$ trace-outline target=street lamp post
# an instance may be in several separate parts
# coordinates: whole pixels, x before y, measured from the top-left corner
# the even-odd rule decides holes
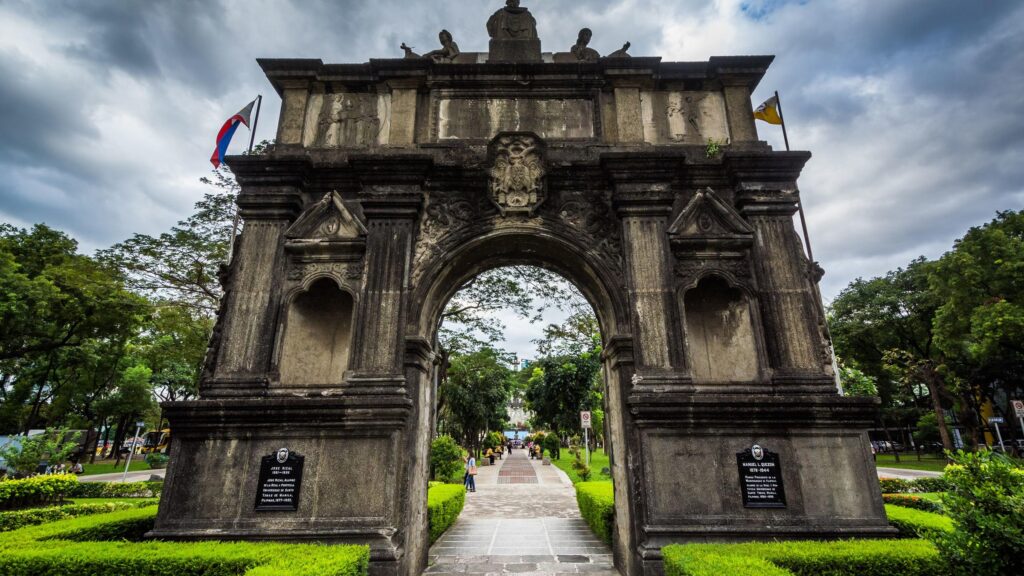
[[[126,466],[123,474],[122,481],[123,483],[127,481],[127,476],[134,451],[135,451],[137,439],[140,437],[141,429],[144,424],[141,420],[135,423],[137,427],[135,437],[133,438],[132,447],[129,452],[126,462]]]

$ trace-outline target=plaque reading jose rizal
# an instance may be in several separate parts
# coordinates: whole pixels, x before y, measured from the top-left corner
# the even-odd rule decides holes
[[[291,452],[286,448],[281,448],[273,454],[262,457],[256,495],[255,511],[296,511],[298,506],[304,461],[304,457],[297,453]]]
[[[736,455],[744,507],[751,508],[785,508],[786,504],[781,467],[778,454],[764,449],[759,445],[755,444],[750,449],[739,452]]]

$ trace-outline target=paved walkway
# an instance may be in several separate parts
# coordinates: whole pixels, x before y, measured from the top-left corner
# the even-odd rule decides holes
[[[477,492],[466,494],[466,504],[457,522],[430,548],[430,566],[425,573],[432,575],[468,575],[528,574],[545,575],[586,573],[596,576],[618,576],[609,547],[596,538],[580,516],[571,483],[565,475],[554,466],[543,466],[540,461],[529,459],[525,450],[514,450],[504,460],[496,461],[494,466],[481,466],[476,480]]]
[[[877,467],[877,473],[880,478],[893,478],[911,480],[919,478],[937,478],[942,476],[943,473],[932,471],[885,467]]]

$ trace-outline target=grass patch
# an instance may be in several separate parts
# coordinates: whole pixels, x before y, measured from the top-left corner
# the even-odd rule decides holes
[[[885,467],[903,469],[942,472],[945,468],[947,462],[944,457],[937,457],[933,455],[924,455],[920,461],[917,458],[916,454],[901,455],[899,463],[895,462],[895,457],[891,454],[877,454],[875,462],[877,467]]]
[[[99,461],[93,464],[83,463],[84,475],[108,474],[113,473],[123,473],[125,468],[125,462],[122,458],[121,464],[115,466],[114,461]],[[144,461],[144,455],[135,455],[129,467],[129,472],[154,470]]]
[[[610,473],[610,463],[608,455],[602,449],[598,449],[590,454],[590,463],[591,475],[589,481],[611,481],[611,474],[601,474],[602,469],[608,468]],[[575,458],[568,450],[563,450],[559,460],[551,460],[552,464],[566,473],[574,485],[582,481],[572,466]],[[581,459],[585,457],[581,451]]]
[[[944,515],[886,503],[885,508],[889,523],[898,529],[901,536],[909,538],[918,537],[924,537],[928,534],[933,533],[950,532],[955,529],[952,520]]]

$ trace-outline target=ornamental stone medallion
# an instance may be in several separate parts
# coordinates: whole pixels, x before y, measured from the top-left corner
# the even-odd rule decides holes
[[[427,485],[439,373],[437,334],[444,306],[460,286],[488,268],[513,264],[543,265],[572,281],[592,304],[601,326],[606,442],[616,494],[612,543],[616,567],[625,576],[662,574],[661,548],[670,543],[891,535],[866,435],[876,416],[874,400],[841,396],[836,388],[817,283],[821,269],[807,259],[792,221],[801,197],[797,181],[811,153],[777,151],[757,137],[750,97],[773,61],[773,56],[723,56],[700,62],[672,62],[618,52],[607,58],[584,50],[591,37],[569,23],[548,44],[577,50],[542,54],[533,13],[509,0],[489,20],[490,52],[461,51],[443,33],[444,58],[391,56],[362,63],[326,64],[317,59],[259,59],[259,64],[282,101],[275,143],[263,154],[226,158],[241,188],[236,201],[245,225],[221,282],[225,287],[196,400],[162,404],[174,432],[163,496],[152,536],[163,539],[266,540],[368,544],[372,576],[420,576],[428,559]],[[291,476],[272,472],[302,455]],[[708,138],[721,145],[721,154],[707,158]],[[275,456],[283,445],[290,450],[284,465]],[[764,446],[762,461],[749,450]]]
[[[490,194],[492,200],[503,215],[516,214],[532,215],[535,210],[544,200],[544,143],[533,133],[503,133],[495,137],[490,143],[490,155],[493,161],[490,170]]]

